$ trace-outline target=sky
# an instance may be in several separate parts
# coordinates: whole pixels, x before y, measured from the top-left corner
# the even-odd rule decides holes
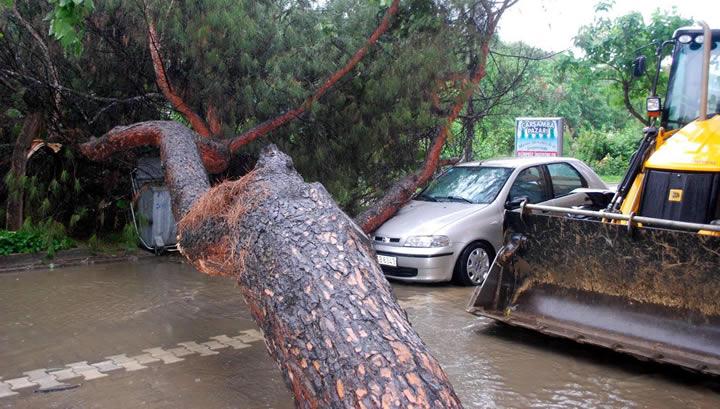
[[[573,37],[581,26],[592,23],[594,16],[594,7],[597,0],[521,0],[502,16],[499,25],[499,35],[505,41],[522,41],[530,45],[549,51],[561,51],[573,48]],[[632,11],[640,11],[647,21],[655,9],[668,10],[675,6],[681,16],[696,18],[703,18],[713,29],[720,29],[720,0],[618,0],[610,13],[611,17],[622,15]]]

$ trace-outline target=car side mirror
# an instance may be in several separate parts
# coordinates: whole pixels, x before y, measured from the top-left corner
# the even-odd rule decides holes
[[[524,196],[520,196],[522,197],[516,197],[509,200],[505,203],[505,209],[508,210],[514,210],[520,208],[523,203],[524,202],[528,201],[528,197]]]
[[[633,62],[633,76],[637,78],[639,78],[646,74],[646,57],[641,55],[636,58]]]

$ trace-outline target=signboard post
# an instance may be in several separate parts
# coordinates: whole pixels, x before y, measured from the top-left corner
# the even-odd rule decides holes
[[[516,118],[515,141],[515,156],[562,156],[563,146],[563,132],[564,122],[563,118]]]

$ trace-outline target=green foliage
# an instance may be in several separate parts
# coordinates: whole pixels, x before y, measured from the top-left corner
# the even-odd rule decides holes
[[[600,3],[596,10],[596,19],[592,24],[582,27],[575,39],[575,43],[585,54],[583,62],[592,68],[587,78],[599,85],[612,87],[620,98],[624,98],[625,89],[630,100],[627,109],[644,117],[643,101],[649,92],[654,75],[654,68],[657,61],[655,50],[663,41],[671,38],[674,31],[678,28],[693,23],[690,19],[679,16],[675,7],[669,11],[656,10],[647,24],[640,12],[634,12],[612,19],[605,13],[612,8],[612,3]],[[648,71],[644,77],[637,79],[632,77],[632,62],[640,54],[646,55]],[[667,81],[667,73],[663,73],[660,84],[661,89]]]
[[[126,250],[132,250],[138,248],[138,237],[137,232],[135,228],[131,223],[126,223],[121,232],[119,241]]]
[[[22,114],[18,109],[14,108],[9,108],[5,113],[5,115],[9,118],[13,119],[17,119],[21,117],[23,115]]]
[[[16,232],[0,230],[0,255],[7,255],[17,253],[31,253],[46,252],[49,258],[53,257],[57,251],[68,249],[74,247],[74,241],[68,237],[62,224],[52,221],[48,221],[37,224],[32,224],[27,222],[23,225],[22,229]]]
[[[621,175],[625,173],[630,159],[642,137],[642,130],[637,126],[628,126],[618,130],[597,130],[589,129],[580,131],[577,136],[572,142],[570,154],[588,163],[600,175]]]
[[[130,2],[122,0],[34,0],[17,4],[22,14],[42,33],[50,33],[64,47],[49,47],[64,86],[78,91],[63,94],[62,124],[50,129],[79,130],[81,135],[102,135],[114,126],[152,119],[168,119],[187,122],[165,102],[111,103],[79,94],[122,100],[158,90],[147,50],[145,6],[157,25],[165,66],[173,87],[196,113],[204,117],[212,106],[223,124],[222,137],[231,137],[299,105],[367,40],[391,0],[331,0],[323,2],[228,0],[200,1],[190,0]],[[372,47],[360,65],[314,104],[312,111],[246,148],[237,168],[248,168],[259,148],[270,140],[289,153],[305,179],[322,182],[346,211],[356,213],[387,190],[393,181],[417,168],[443,115],[429,103],[436,86],[451,74],[467,72],[477,54],[478,37],[460,18],[477,1],[404,0],[390,30]],[[581,59],[569,53],[529,62],[505,102],[491,107],[492,95],[511,82],[524,61],[511,55],[544,55],[522,44],[509,44],[495,37],[486,76],[475,95],[479,101],[476,112],[484,112],[475,126],[474,152],[477,158],[511,155],[515,116],[561,116],[567,118],[567,153],[581,157],[602,173],[621,173],[640,133],[624,105],[622,89],[617,80],[628,79],[630,63],[642,46],[666,39],[673,30],[687,21],[673,13],[655,14],[649,23],[634,14],[610,20],[605,13],[612,4],[599,4],[597,20],[578,34],[577,45],[584,51]],[[150,150],[136,150],[119,160],[97,165],[87,161],[69,147],[57,155],[36,154],[25,178],[5,178],[8,195],[25,190],[27,215],[33,220],[56,220],[77,237],[90,237],[89,246],[99,249],[109,241],[135,246],[134,232],[128,228],[128,174],[138,154],[147,154]],[[0,143],[10,147],[19,131],[22,117],[34,106],[52,106],[44,87],[18,83],[12,93],[0,90]],[[47,78],[42,66],[37,64],[34,39],[9,19],[0,21],[4,36],[0,41],[0,64],[12,65],[21,60],[29,78]],[[462,152],[464,131],[462,121],[457,121],[444,154],[457,157]],[[648,79],[631,82],[631,102],[638,110],[647,91]],[[63,135],[65,147],[76,146],[76,135]],[[446,109],[453,92],[444,93],[440,109]],[[642,48],[652,66],[654,47]],[[93,30],[84,31],[85,21],[92,21]],[[239,176],[234,170],[221,177]]]
[[[91,235],[85,243],[88,249],[93,253],[98,253],[120,251],[132,251],[137,249],[138,245],[138,237],[134,226],[129,222],[122,227],[119,231],[101,235],[95,234]]]
[[[94,9],[94,5],[92,0],[47,0],[53,6],[51,11],[46,18],[50,23],[49,34],[59,41],[63,48],[67,51],[77,55],[82,54],[83,47],[82,40],[84,33],[83,23],[86,16],[90,14]]]
[[[87,240],[86,244],[89,251],[94,254],[100,252],[102,247],[102,242],[98,239],[97,234],[92,234],[88,240]]]

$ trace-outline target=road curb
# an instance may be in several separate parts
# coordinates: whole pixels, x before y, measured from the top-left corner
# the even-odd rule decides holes
[[[57,252],[53,258],[48,259],[44,253],[24,254],[14,254],[6,256],[0,256],[0,274],[4,273],[40,269],[51,269],[63,267],[120,262],[136,262],[140,260],[155,257],[155,255],[151,253],[139,250],[129,251],[123,251],[111,253],[101,253],[93,252],[86,248],[76,248]]]

